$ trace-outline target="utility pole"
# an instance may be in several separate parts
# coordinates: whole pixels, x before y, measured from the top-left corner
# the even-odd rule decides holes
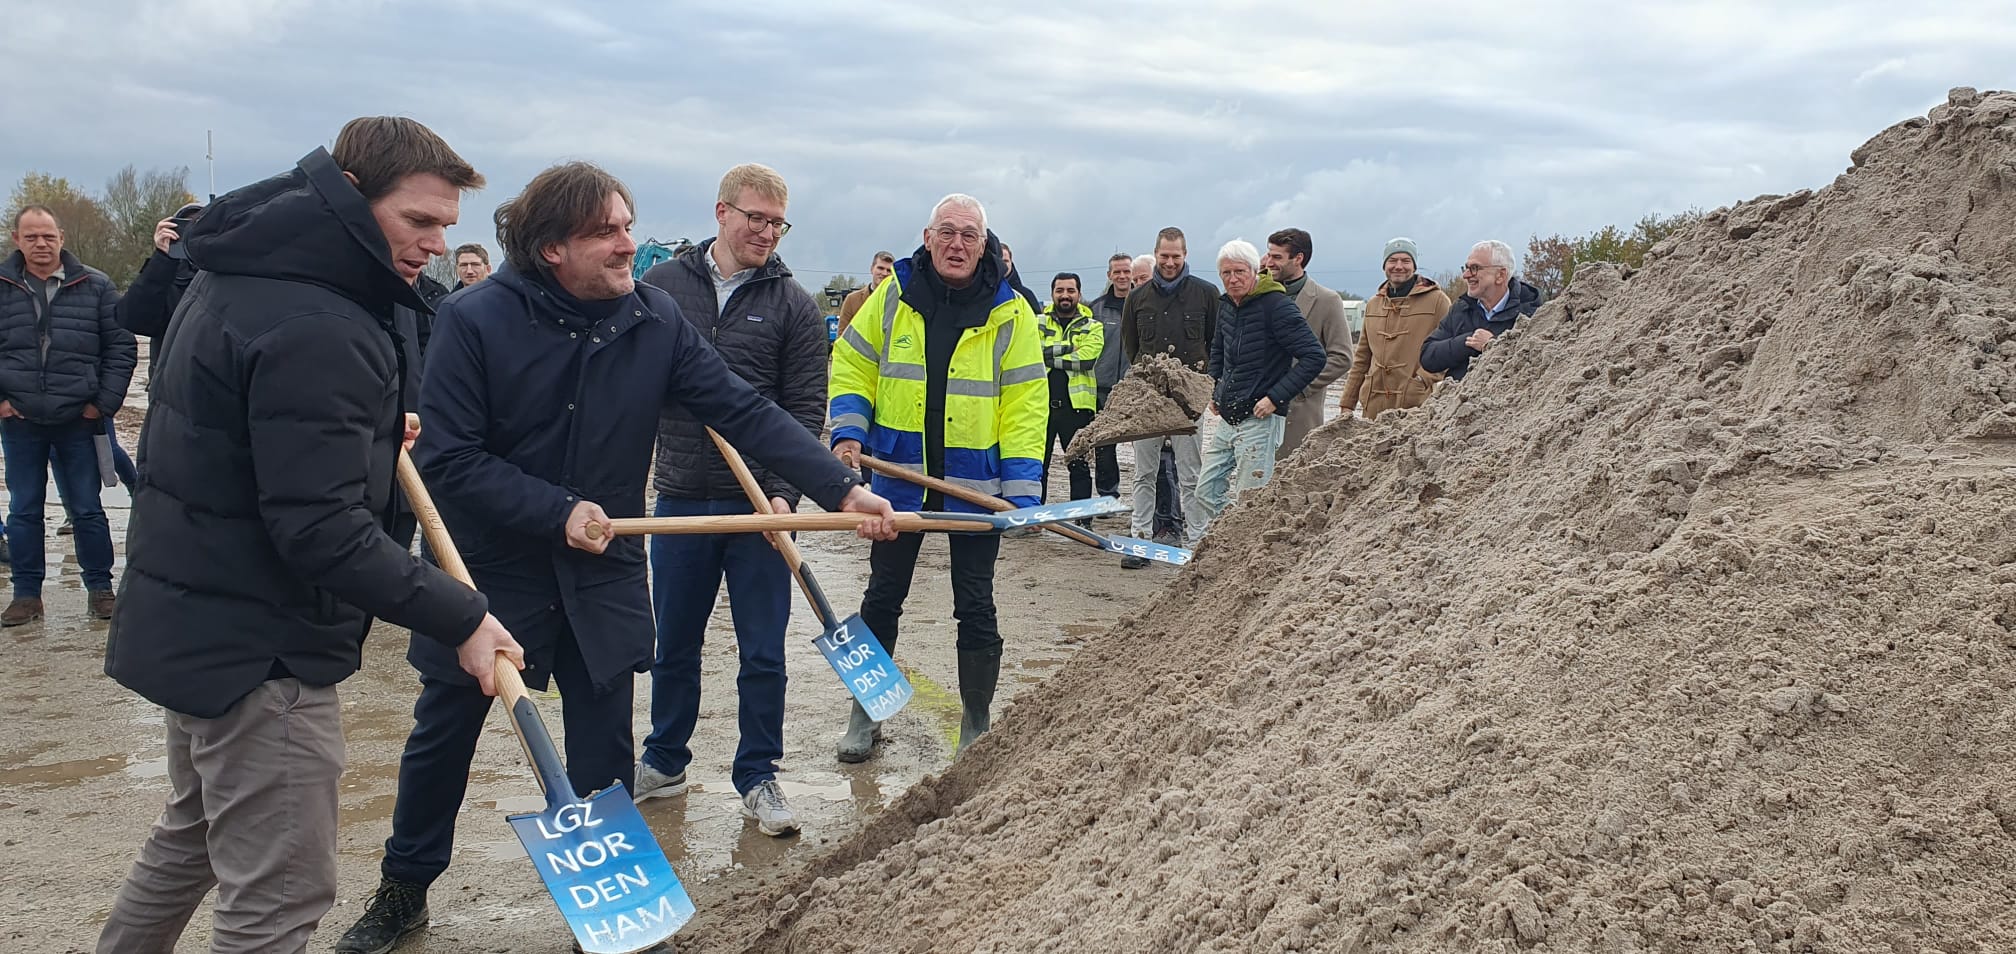
[[[216,199],[214,157],[214,131],[206,130],[206,160],[208,164],[209,180],[209,201],[214,203]]]

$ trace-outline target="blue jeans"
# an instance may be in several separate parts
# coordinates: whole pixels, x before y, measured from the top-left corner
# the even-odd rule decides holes
[[[1230,425],[1216,414],[1207,412],[1200,420],[1201,470],[1196,487],[1204,524],[1208,526],[1239,493],[1268,484],[1274,471],[1275,453],[1285,437],[1286,414],[1276,413],[1264,419],[1250,419]],[[1198,527],[1200,537],[1206,527]]]
[[[738,793],[744,793],[776,775],[776,762],[782,756],[786,682],[785,637],[791,601],[791,575],[787,564],[761,533],[705,535],[656,535],[649,540],[653,598],[657,629],[657,653],[652,667],[651,728],[641,757],[659,772],[674,776],[685,770],[692,758],[689,742],[698,717],[701,689],[701,654],[709,618],[725,574],[741,665],[737,679],[740,740],[730,776]],[[754,511],[747,499],[689,499],[659,497],[656,516],[748,514]]]
[[[74,524],[76,552],[87,591],[111,591],[114,554],[108,520],[100,500],[101,483],[93,438],[103,425],[83,419],[59,425],[45,425],[12,418],[0,422],[0,450],[5,456],[5,480],[9,494],[7,529],[14,598],[40,598],[46,573],[44,557],[44,514],[51,463],[53,459],[59,495]]]
[[[127,488],[129,494],[137,488],[137,470],[132,459],[120,444],[113,416],[103,417],[104,431],[111,443],[117,479]]]

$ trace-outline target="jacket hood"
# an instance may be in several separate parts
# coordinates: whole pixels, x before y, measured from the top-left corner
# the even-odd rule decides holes
[[[1286,294],[1286,288],[1268,272],[1260,272],[1257,277],[1254,289],[1246,298],[1246,302],[1251,302],[1263,295],[1270,293],[1277,293]],[[1229,303],[1233,301],[1229,293],[1221,293],[1221,299]]]
[[[692,269],[701,277],[711,281],[709,264],[706,257],[717,238],[710,237],[679,252],[673,259]],[[794,275],[777,254],[773,252],[765,263],[757,268],[750,280],[774,278],[789,278]]]
[[[389,247],[365,199],[343,175],[326,150],[319,147],[300,160],[295,169],[228,193],[209,206],[183,236],[190,262],[200,270],[310,284],[326,288],[382,315],[400,303],[423,313],[432,310],[392,266]]]

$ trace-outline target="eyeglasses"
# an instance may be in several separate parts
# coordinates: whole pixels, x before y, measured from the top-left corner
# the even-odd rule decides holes
[[[771,226],[775,226],[777,230],[777,237],[781,239],[793,228],[789,222],[781,218],[771,218],[763,214],[745,210],[731,203],[722,203],[746,216],[748,225],[751,230],[759,233]]]
[[[957,240],[963,245],[970,246],[980,243],[984,238],[983,234],[974,230],[958,230],[948,226],[939,226],[933,230],[940,240],[948,245]]]
[[[1478,273],[1487,268],[1503,268],[1507,266],[1488,264],[1482,265],[1470,263],[1466,263],[1461,269],[1462,274],[1468,275]]]

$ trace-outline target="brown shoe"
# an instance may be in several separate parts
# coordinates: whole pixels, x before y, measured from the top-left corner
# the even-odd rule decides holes
[[[0,626],[11,627],[22,625],[43,617],[44,612],[43,601],[39,598],[16,598],[10,602],[4,611],[0,611]]]
[[[88,606],[90,615],[97,619],[108,620],[112,618],[116,602],[114,593],[109,590],[104,591],[91,591],[88,595]]]

